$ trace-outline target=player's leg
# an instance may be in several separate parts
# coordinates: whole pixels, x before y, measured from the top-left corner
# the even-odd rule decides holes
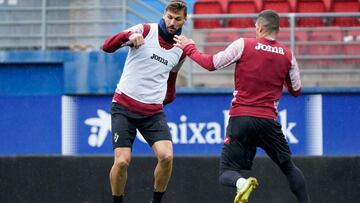
[[[285,175],[286,176],[291,190],[296,197],[300,203],[311,203],[310,198],[306,188],[305,179],[303,174],[301,170],[295,165],[291,159],[279,165],[279,166],[281,170]]]
[[[127,170],[130,163],[131,157],[131,148],[135,138],[136,134],[136,129],[127,116],[128,112],[125,108],[118,104],[113,103],[111,110],[112,141],[114,152],[114,161],[109,174],[110,182],[113,198],[115,203],[121,203],[122,201],[126,183],[127,179]]]
[[[305,180],[304,176],[302,172],[293,162],[291,158],[291,152],[289,146],[281,129],[281,125],[275,121],[270,119],[262,119],[263,125],[263,132],[261,136],[261,146],[272,160],[277,164],[286,177],[289,184],[289,187],[300,203],[311,203],[306,187]]]
[[[110,181],[112,193],[115,199],[122,199],[124,192],[125,187],[127,179],[127,170],[130,163],[131,155],[131,148],[126,147],[122,147],[120,148],[116,148],[114,151],[114,162],[110,171]],[[122,202],[122,200],[118,201]]]
[[[157,203],[161,202],[162,197],[166,189],[171,176],[172,171],[173,155],[173,149],[172,140],[170,132],[164,113],[160,113],[149,117],[142,120],[141,124],[137,125],[138,128],[141,133],[150,146],[151,146],[158,161],[156,167],[154,171],[154,190],[152,203]]]
[[[161,140],[163,141],[158,141],[154,143],[152,147],[156,156],[158,161],[154,172],[154,191],[157,192],[164,192],[166,189],[171,176],[172,171],[173,157],[173,151],[172,142],[167,140]]]
[[[242,177],[240,173],[241,170],[248,170],[252,167],[252,162],[256,153],[256,148],[253,143],[253,139],[256,135],[253,131],[252,118],[246,117],[231,117],[229,120],[229,124],[227,128],[226,136],[225,138],[220,160],[219,176],[219,180],[222,185],[233,187],[237,187],[237,193],[234,199],[234,203],[247,202],[252,191],[256,188],[258,184],[256,179],[252,177],[246,178]]]

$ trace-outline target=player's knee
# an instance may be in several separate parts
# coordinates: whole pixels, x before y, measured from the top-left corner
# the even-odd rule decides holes
[[[130,163],[130,161],[126,159],[118,159],[114,162],[114,166],[120,169],[127,169]]]
[[[165,153],[158,156],[158,161],[163,165],[171,165],[173,161],[173,154],[171,153]]]

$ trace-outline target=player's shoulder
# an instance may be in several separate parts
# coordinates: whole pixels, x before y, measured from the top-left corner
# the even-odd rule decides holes
[[[241,37],[233,41],[231,45],[234,46],[238,46],[243,47],[245,43],[245,39],[247,38],[243,38]]]
[[[143,29],[143,37],[145,38],[148,34],[150,32],[151,26],[153,24],[149,23],[142,23],[141,25]]]
[[[150,30],[151,26],[151,23],[144,23],[142,24],[144,31],[147,30],[147,31]]]
[[[293,53],[292,52],[290,48],[282,43],[283,42],[275,41],[277,42],[277,46],[281,47],[284,51],[285,55],[287,55],[291,58]]]

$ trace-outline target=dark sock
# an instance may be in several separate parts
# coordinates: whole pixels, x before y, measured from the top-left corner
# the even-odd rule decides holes
[[[122,203],[123,201],[123,195],[117,196],[113,195],[113,197],[114,203]]]
[[[154,190],[152,203],[161,203],[162,198],[164,194],[164,192],[155,192]]]

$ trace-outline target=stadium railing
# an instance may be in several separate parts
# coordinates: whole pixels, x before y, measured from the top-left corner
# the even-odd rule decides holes
[[[54,50],[97,51],[106,37],[135,24],[145,22],[157,22],[162,14],[162,10],[166,1],[158,0],[149,2],[144,0],[107,0],[105,4],[98,0],[65,0],[61,1],[51,0],[29,0],[27,1],[18,1],[17,5],[0,4],[0,50]],[[360,72],[359,68],[360,56],[360,26],[336,26],[330,25],[309,27],[302,25],[298,25],[300,19],[321,18],[328,22],[337,17],[351,17],[360,18],[360,12],[332,12],[328,13],[281,13],[281,18],[287,18],[290,26],[282,28],[278,40],[289,46],[294,51],[302,70],[302,78],[305,86],[360,86]],[[194,39],[200,49],[208,53],[215,53],[223,49],[231,42],[240,37],[255,37],[254,27],[244,27],[228,26],[230,20],[249,19],[255,19],[258,14],[252,13],[246,14],[203,14],[189,15],[189,20],[185,25],[184,34]],[[212,86],[231,87],[233,82],[233,71],[231,67],[214,73],[209,73],[199,68],[195,68],[196,64],[187,59],[185,66],[181,71],[178,85],[190,87],[197,86]],[[194,27],[195,20],[218,19],[223,26],[221,27],[203,29]]]
[[[12,4],[0,3],[0,50],[51,50],[55,49],[76,50],[98,50],[100,45],[106,37],[138,23],[149,22],[157,22],[162,15],[162,10],[166,2],[163,0],[155,0],[148,3],[144,0],[75,0],[28,0],[24,1],[17,1],[17,4]]]
[[[349,26],[342,26],[332,25],[307,27],[302,25],[296,26],[300,19],[319,18],[330,21],[337,17],[355,17],[360,19],[360,13],[356,12],[351,12],[337,13],[332,12],[330,13],[281,13],[279,17],[288,19],[289,23],[289,27],[282,27],[279,33],[278,40],[288,46],[295,54],[302,70],[302,79],[305,86],[360,86],[360,72],[359,68],[360,56],[360,26],[355,25]],[[228,22],[232,19],[247,19],[252,18],[255,24],[256,13],[251,14],[196,14],[190,16],[188,26],[187,35],[193,38],[199,48],[207,53],[214,54],[224,49],[233,41],[241,37],[255,37],[255,27],[234,27],[228,26]],[[187,69],[185,71],[187,80],[186,86],[231,86],[233,83],[233,68],[221,70],[216,74],[207,72],[200,68],[196,68],[196,64],[188,61]],[[216,19],[223,23],[223,27],[209,28],[197,28],[191,25],[200,25],[193,23],[205,19]]]

